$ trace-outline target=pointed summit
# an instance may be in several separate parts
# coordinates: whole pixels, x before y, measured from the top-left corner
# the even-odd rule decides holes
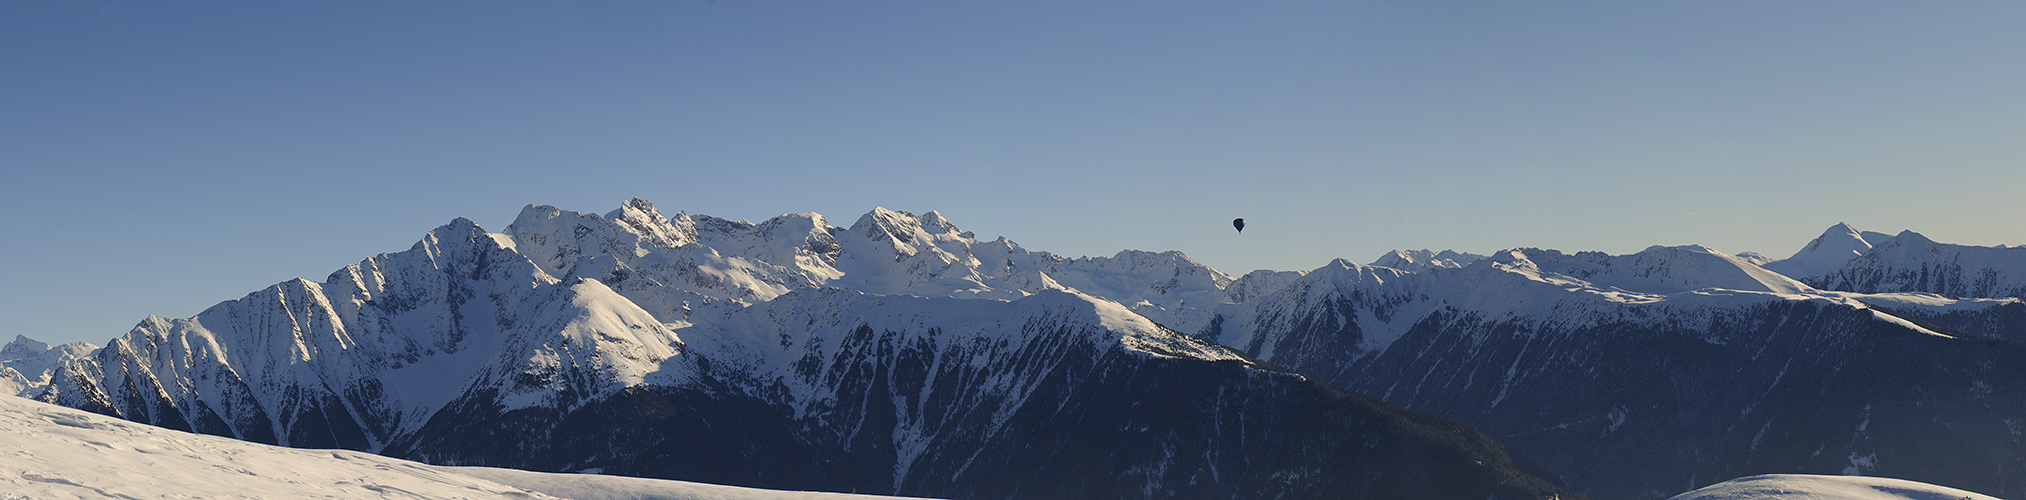
[[[1846,223],[1839,223],[1830,227],[1789,258],[1764,264],[1764,268],[1794,278],[1817,276],[1831,272],[1854,258],[1868,252],[1871,248],[1892,238],[1885,233],[1862,231]]]
[[[917,238],[954,231],[957,228],[934,211],[919,217],[909,212],[892,210],[877,206],[873,210],[862,216],[848,230],[874,240],[889,239],[901,245],[912,244]]]
[[[1924,292],[1957,297],[1981,297],[1985,298],[2026,297],[2026,247],[1993,247],[1940,243],[1914,231],[1905,231],[1875,245],[1870,251],[1825,274],[1813,278],[1820,288],[1865,293]]]
[[[696,240],[694,224],[687,219],[686,214],[679,213],[679,218],[670,218],[661,213],[647,200],[636,197],[623,203],[621,207],[606,214],[605,218],[625,227],[631,232],[640,235],[642,243],[659,248],[673,248],[688,244]]]
[[[29,338],[24,335],[18,335],[15,339],[0,348],[0,360],[9,360],[29,358],[40,355],[50,349],[46,343]]]

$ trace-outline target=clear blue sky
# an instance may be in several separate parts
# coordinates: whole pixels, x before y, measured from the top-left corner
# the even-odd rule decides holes
[[[964,228],[1066,256],[1109,255],[1121,249],[1180,250],[1222,271],[1315,268],[1338,256],[1366,263],[1394,247],[1479,251],[1522,246],[1629,253],[1653,244],[1691,244],[1784,257],[1837,221],[1876,231],[1917,230],[1944,242],[2026,244],[2026,2],[1920,2],[1086,2],[130,2],[27,0],[0,3],[0,169],[5,178],[0,335],[104,343],[149,314],[181,317],[294,276],[315,279],[372,254],[407,249],[424,232],[461,215],[497,232],[527,203],[602,213],[637,195],[674,211],[759,220],[786,212],[816,211],[845,226],[873,207],[942,212]],[[1233,216],[1250,221],[1243,236],[1228,229]]]

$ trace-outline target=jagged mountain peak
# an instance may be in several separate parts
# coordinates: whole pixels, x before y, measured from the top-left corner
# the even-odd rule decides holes
[[[1182,252],[1170,250],[1157,252],[1132,249],[1120,251],[1109,257],[1082,257],[1074,260],[1078,263],[1095,266],[1115,272],[1131,272],[1150,271],[1154,274],[1171,273],[1175,275],[1186,275],[1195,274],[1204,276],[1208,281],[1208,286],[1221,289],[1232,280],[1228,275],[1197,262]]]
[[[941,214],[937,211],[932,210],[923,214],[920,218],[923,229],[932,233],[959,232],[955,224],[949,221]]]
[[[55,369],[87,355],[98,346],[83,342],[74,342],[55,346],[18,334],[15,339],[0,349],[0,395],[13,395],[31,397],[40,392],[42,387],[47,385]]]
[[[1284,288],[1306,275],[1307,271],[1278,271],[1262,269],[1255,270],[1235,279],[1225,287],[1226,300],[1233,303],[1246,303]]]
[[[473,221],[464,217],[456,217],[451,221],[426,233],[428,238],[453,238],[471,240],[484,236],[489,233]]]
[[[1482,259],[1487,256],[1448,250],[1435,251],[1426,249],[1417,250],[1394,250],[1373,261],[1370,265],[1393,268],[1411,272],[1420,272],[1436,268],[1460,268]]]
[[[679,213],[680,219],[672,218],[664,215],[646,200],[637,197],[629,200],[620,207],[605,215],[604,217],[625,226],[640,237],[642,242],[657,248],[674,248],[694,241],[697,237],[695,223],[684,213]]]
[[[849,231],[873,239],[889,238],[901,244],[910,244],[925,235],[932,237],[946,235],[955,239],[972,240],[974,235],[968,232],[963,232],[938,212],[931,211],[919,216],[909,212],[892,210],[882,207],[877,207],[862,216],[850,227]]]
[[[1048,289],[1071,288],[1126,304],[1169,325],[1208,320],[1201,310],[1221,302],[1232,278],[1176,252],[1122,251],[1113,256],[1065,259],[1043,252],[1031,252],[1003,237],[982,243],[935,210],[920,215],[876,206],[847,228],[833,226],[819,213],[785,214],[755,225],[682,212],[666,220],[644,200],[634,199],[604,217],[531,204],[505,233],[523,254],[553,276],[599,278],[668,321],[682,321],[697,303],[719,300],[749,303],[800,288],[832,286],[883,294],[902,293],[1012,299]],[[612,261],[580,269],[579,262],[598,262],[601,255]],[[621,283],[634,277],[646,280],[638,284]]]
[[[15,339],[0,348],[0,361],[19,359],[40,355],[44,352],[49,350],[49,345],[43,342],[29,338],[24,335],[17,335]]]
[[[1326,281],[1335,283],[1339,289],[1351,290],[1383,285],[1389,282],[1399,280],[1412,272],[1381,266],[1359,264],[1348,259],[1338,258],[1323,266],[1307,272],[1301,277],[1300,281]]]

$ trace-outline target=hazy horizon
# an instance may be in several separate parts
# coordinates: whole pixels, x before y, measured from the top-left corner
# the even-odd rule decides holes
[[[1973,245],[2026,244],[2017,186],[2026,185],[2026,66],[2002,64],[2026,46],[2026,5],[1997,2],[1922,4],[1795,2],[1432,4],[1404,2],[1241,5],[1190,2],[965,4],[532,3],[164,4],[28,2],[1,5],[0,158],[12,189],[0,204],[16,218],[0,247],[17,271],[0,307],[14,322],[0,336],[103,343],[150,314],[180,318],[295,276],[313,279],[378,253],[405,250],[428,230],[462,216],[498,232],[528,203],[601,214],[636,196],[675,211],[757,221],[784,213],[819,212],[843,227],[875,206],[918,213],[937,210],[964,229],[1068,257],[1173,249],[1234,276],[1255,269],[1308,270],[1340,257],[1364,264],[1395,248],[1486,252],[1521,246],[1627,254],[1654,245],[1698,245],[1783,259],[1836,222],[1876,232],[1917,231],[1938,241]]]

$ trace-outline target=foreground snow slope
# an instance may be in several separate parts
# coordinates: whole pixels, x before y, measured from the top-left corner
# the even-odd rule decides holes
[[[1740,478],[1712,485],[1676,496],[1669,500],[1998,500],[1993,497],[1961,490],[1906,480],[1873,477],[1784,474],[1773,474]]]
[[[833,500],[913,498],[837,493],[769,490],[688,482],[589,474],[571,474],[545,473],[486,467],[431,467],[437,470],[456,473],[572,500]]]
[[[892,498],[828,493],[786,492],[672,481],[575,474],[556,474],[459,467],[437,467],[353,451],[291,449],[163,429],[14,397],[0,397],[0,451],[0,493],[0,498],[64,499],[103,498],[152,499],[158,498],[251,499],[306,498],[353,499],[410,498],[430,499],[717,500]]]

